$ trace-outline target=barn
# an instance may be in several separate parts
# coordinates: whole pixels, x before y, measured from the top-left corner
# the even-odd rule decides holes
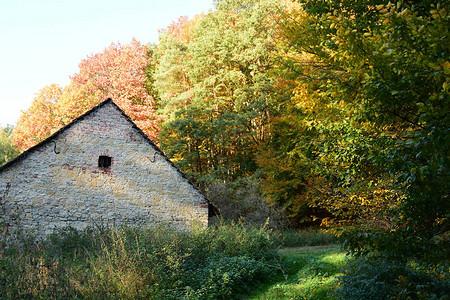
[[[167,224],[181,230],[187,230],[195,226],[208,226],[208,201],[204,196],[162,152],[111,99],[107,99],[46,139],[23,153],[0,168],[0,230],[5,234],[20,231],[44,236],[59,228],[70,226],[79,229],[83,229],[91,225],[107,226],[121,224],[136,226],[153,226],[157,224]]]

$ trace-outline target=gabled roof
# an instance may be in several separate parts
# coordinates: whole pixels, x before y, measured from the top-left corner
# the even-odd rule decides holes
[[[116,107],[123,116],[131,123],[132,127],[138,131],[151,146],[155,149],[156,153],[158,153],[160,157],[167,161],[170,165],[174,167],[176,171],[192,185],[197,189],[193,183],[186,177],[184,173],[179,170],[176,166],[148,137],[131,119],[110,97],[90,110],[75,119],[67,125],[63,127],[41,142],[34,146],[29,148],[18,156],[1,167],[0,168],[0,173],[6,169],[12,166],[18,162],[24,159],[32,152],[36,149],[50,142],[59,135],[63,132],[79,122],[94,112],[98,110],[104,106],[111,103],[115,107]]]

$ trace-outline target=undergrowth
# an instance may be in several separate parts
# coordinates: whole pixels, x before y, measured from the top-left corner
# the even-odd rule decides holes
[[[274,238],[274,243],[281,248],[286,247],[296,247],[313,246],[334,244],[338,244],[338,239],[335,235],[313,228],[308,229],[294,229],[274,230],[272,234]]]
[[[434,264],[423,262],[413,262],[403,263],[389,260],[381,256],[361,256],[349,261],[343,270],[343,276],[340,276],[339,281],[340,288],[336,292],[343,299],[439,299],[443,300],[450,299],[450,266],[446,263]]]
[[[276,271],[271,267],[278,264],[278,253],[268,230],[245,228],[239,225],[229,225],[190,232],[177,232],[165,227],[142,230],[130,228],[99,230],[90,229],[83,231],[68,228],[52,235],[42,242],[23,241],[13,246],[0,250],[0,299],[54,298],[103,299],[229,299],[238,298],[263,281],[267,281]]]

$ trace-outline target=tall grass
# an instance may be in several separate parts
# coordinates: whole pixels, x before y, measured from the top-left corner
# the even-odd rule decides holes
[[[0,249],[0,299],[55,298],[78,299],[236,299],[260,282],[268,279],[274,271],[270,266],[275,265],[278,258],[275,245],[268,232],[263,229],[251,229],[236,225],[230,225],[189,232],[176,232],[166,227],[144,230],[130,228],[80,231],[68,228],[52,235],[42,242],[23,241],[12,247]]]
[[[275,230],[272,234],[274,238],[274,243],[281,247],[295,247],[314,246],[334,244],[338,243],[338,240],[336,236],[330,233],[324,232],[318,229],[311,228],[307,229],[295,229]]]

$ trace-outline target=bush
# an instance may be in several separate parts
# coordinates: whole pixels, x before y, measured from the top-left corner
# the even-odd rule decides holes
[[[436,265],[432,266],[413,264],[402,265],[391,261],[387,261],[381,258],[367,257],[360,257],[348,262],[344,270],[344,275],[339,278],[340,282],[340,287],[337,291],[338,295],[345,299],[449,299],[450,289],[449,267]]]
[[[278,258],[275,246],[268,232],[263,229],[249,229],[236,225],[230,225],[189,232],[176,232],[167,227],[141,230],[131,228],[77,231],[69,228],[51,235],[47,240],[35,243],[19,244],[0,251],[0,299],[49,298],[138,299],[229,299],[246,292],[248,287],[265,280],[271,273],[268,266],[275,264]]]
[[[190,286],[197,286],[198,288],[190,290],[189,297],[197,299],[238,299],[242,296],[239,294],[247,292],[269,274],[270,271],[266,264],[253,258],[245,256],[238,256],[234,257],[215,257],[208,259],[205,265],[201,268],[194,271],[195,276],[192,276],[192,281]]]
[[[233,182],[226,182],[218,181],[209,184],[206,193],[208,198],[213,204],[220,214],[219,218],[225,222],[235,222],[240,221],[246,224],[254,226],[263,226],[269,220],[268,227],[275,228],[286,228],[290,224],[279,207],[274,206],[270,206],[261,195],[261,183],[259,179],[254,176],[241,178]]]

